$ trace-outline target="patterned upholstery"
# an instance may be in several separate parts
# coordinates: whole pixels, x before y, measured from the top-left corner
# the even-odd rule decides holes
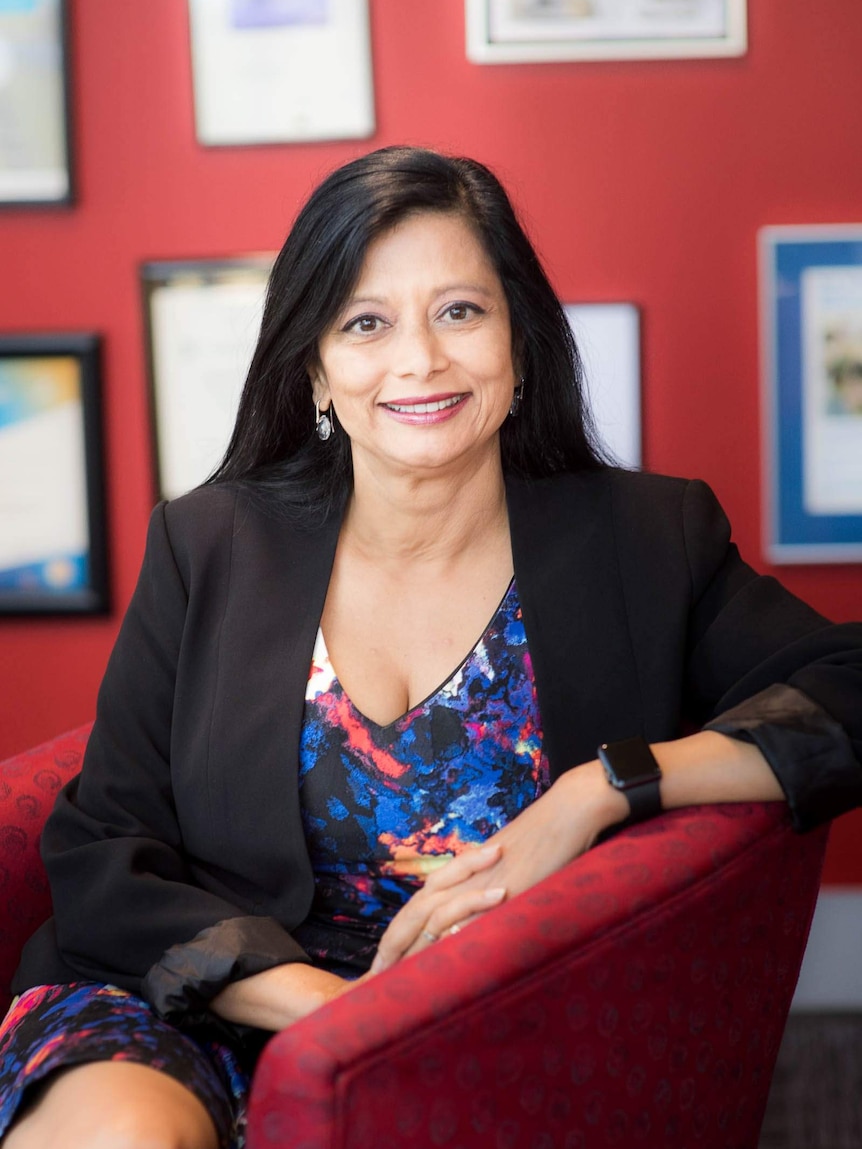
[[[28,937],[50,914],[50,896],[46,877],[39,855],[39,840],[42,826],[61,786],[78,772],[92,724],[88,724],[0,764],[0,1016],[4,1015],[10,1001],[9,984],[17,964],[21,948]]]
[[[675,811],[614,838],[525,894],[272,1038],[259,1064],[252,1095],[248,1149],[508,1149],[596,1149],[606,1146],[682,1149],[756,1146],[774,1063],[800,966],[818,888],[827,830],[795,836],[780,805],[739,805]],[[5,993],[20,943],[49,909],[36,851],[37,832],[53,792],[77,768],[88,727],[0,765],[0,993]]]

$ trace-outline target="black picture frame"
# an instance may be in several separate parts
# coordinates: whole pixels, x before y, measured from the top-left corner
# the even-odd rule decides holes
[[[43,0],[39,5],[15,7],[0,13],[0,37],[6,41],[12,76],[7,78],[6,98],[0,113],[0,209],[51,208],[71,206],[75,198],[72,130],[71,123],[71,80],[68,0]]]
[[[0,505],[0,616],[45,615],[104,615],[110,612],[101,393],[101,339],[93,332],[0,335],[0,487],[5,493]]]

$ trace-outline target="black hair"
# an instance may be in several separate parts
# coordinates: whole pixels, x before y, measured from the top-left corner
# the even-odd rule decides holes
[[[409,216],[423,211],[461,215],[475,230],[502,283],[509,309],[516,374],[525,380],[519,414],[507,418],[499,431],[504,472],[537,478],[563,472],[598,468],[604,465],[584,399],[582,365],[566,316],[498,178],[480,162],[413,147],[385,147],[352,161],[327,176],[303,206],[274,264],[268,285],[260,333],[242,394],[233,433],[224,458],[208,482],[238,481],[262,494],[273,496],[282,509],[312,522],[345,502],[353,483],[349,438],[339,429],[324,443],[315,435],[310,371],[316,364],[319,344],[358,281],[369,244]]]

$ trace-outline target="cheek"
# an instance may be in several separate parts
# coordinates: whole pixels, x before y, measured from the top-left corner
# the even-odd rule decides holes
[[[501,394],[507,394],[514,384],[515,380],[515,371],[511,356],[505,351],[501,351],[498,345],[493,348],[493,353],[484,358],[484,373],[486,381],[489,386],[499,390]]]
[[[351,409],[357,411],[362,403],[374,394],[376,376],[374,371],[369,369],[369,363],[361,357],[339,355],[331,357],[327,365],[326,377],[328,381],[330,395],[336,410],[342,409],[349,419]]]

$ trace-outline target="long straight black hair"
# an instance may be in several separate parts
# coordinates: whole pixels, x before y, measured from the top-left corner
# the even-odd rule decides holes
[[[566,316],[498,178],[478,161],[411,147],[388,147],[372,152],[337,169],[320,184],[302,208],[274,264],[267,291],[260,334],[241,397],[235,426],[225,457],[208,482],[237,481],[273,501],[286,513],[312,523],[344,504],[353,483],[349,437],[340,429],[325,443],[315,435],[310,371],[317,365],[318,345],[357,283],[369,244],[408,216],[425,211],[460,215],[474,228],[501,281],[509,307],[515,369],[524,382],[520,411],[505,421],[500,432],[503,471],[537,479],[561,472],[600,468],[604,463],[584,399],[581,361]]]

